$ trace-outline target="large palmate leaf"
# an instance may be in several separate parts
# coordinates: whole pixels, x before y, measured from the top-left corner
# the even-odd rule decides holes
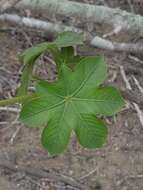
[[[42,134],[42,143],[44,147],[48,149],[51,154],[57,154],[63,151],[67,145],[69,141],[70,135],[72,130],[74,130],[77,136],[79,143],[83,146],[87,148],[95,148],[99,147],[103,145],[106,139],[107,133],[107,129],[104,123],[94,115],[112,115],[121,110],[121,109],[124,104],[124,102],[119,92],[116,88],[112,87],[99,87],[100,84],[102,84],[106,77],[107,70],[103,58],[99,57],[88,57],[80,60],[78,64],[74,67],[74,72],[65,64],[61,65],[61,70],[59,78],[55,83],[51,83],[44,81],[37,82],[36,89],[36,97],[30,99],[24,103],[20,116],[20,118],[27,126],[32,127],[37,127],[44,126],[45,128]]]

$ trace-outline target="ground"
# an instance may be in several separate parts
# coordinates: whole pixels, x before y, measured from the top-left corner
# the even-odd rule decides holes
[[[108,141],[104,147],[96,150],[87,150],[80,147],[77,143],[74,137],[65,153],[59,156],[51,156],[43,148],[40,143],[40,131],[36,129],[31,129],[27,128],[17,120],[17,110],[20,108],[16,105],[13,110],[6,111],[0,109],[0,190],[48,190],[81,189],[83,188],[88,190],[92,189],[111,190],[143,190],[143,127],[140,122],[137,114],[131,102],[127,101],[126,107],[118,114],[113,118],[107,118],[108,128],[109,132]],[[0,99],[8,98],[15,95],[16,89],[19,85],[19,81],[22,66],[18,58],[19,54],[32,43],[35,44],[40,41],[44,41],[45,39],[32,32],[24,30],[16,30],[12,29],[0,32]],[[132,84],[133,90],[137,98],[139,93],[137,88],[133,81],[132,76],[134,75],[140,83],[142,85],[143,78],[142,77],[143,70],[141,65],[129,58],[129,54],[107,52],[91,48],[92,47],[85,47],[79,50],[79,54],[104,54],[108,67],[108,78],[107,83],[118,86],[121,89],[125,89],[125,83],[122,78],[119,66],[124,66],[127,76]],[[48,69],[47,74],[49,79],[54,79],[56,69],[47,64]],[[41,172],[45,172],[51,176],[41,179]],[[1,27],[9,28],[4,23]],[[125,37],[121,37],[120,40],[124,40]],[[29,170],[34,172],[29,174]],[[41,68],[38,73],[42,72]],[[55,178],[55,176],[59,176],[59,178]],[[46,187],[43,186],[45,182]],[[140,61],[142,58],[140,55]]]

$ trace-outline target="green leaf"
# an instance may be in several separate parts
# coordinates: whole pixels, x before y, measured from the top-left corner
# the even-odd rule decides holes
[[[106,116],[110,116],[120,111],[121,111],[122,106],[124,105],[124,101],[119,91],[114,87],[100,87],[100,88],[89,90],[83,94],[79,97],[74,98],[75,103],[76,101],[76,107],[77,105],[78,109],[82,111],[83,110],[88,108],[88,112],[91,113],[98,114]]]
[[[38,57],[45,51],[47,50],[49,44],[47,42],[43,42],[45,43],[42,43],[34,47],[29,48],[27,49],[21,54],[20,59],[24,64],[29,64],[35,62]]]
[[[60,34],[59,34],[57,38],[54,42],[58,47],[63,47],[74,46],[83,44],[83,42],[82,35],[75,32],[67,31],[65,32],[64,32]]]
[[[62,61],[62,63],[66,64],[67,66],[73,70],[74,70],[75,67],[79,62],[80,61],[85,57],[82,57],[78,55],[74,55],[74,48],[71,46],[68,47],[65,47],[61,48],[61,55],[60,57]]]
[[[120,111],[124,104],[123,98],[121,96],[118,90],[113,87],[99,87],[100,83],[101,85],[105,79],[107,72],[106,65],[102,57],[88,57],[82,59],[75,67],[73,72],[68,66],[64,64],[61,66],[61,70],[59,78],[55,83],[51,83],[44,81],[37,82],[36,89],[36,98],[26,101],[23,106],[20,116],[20,118],[24,123],[30,127],[34,127],[47,126],[43,133],[42,140],[42,144],[47,148],[50,153],[55,154],[60,153],[67,146],[68,140],[71,130],[74,130],[76,133],[80,143],[85,147],[94,148],[100,147],[105,142],[107,130],[104,123],[92,115],[112,115],[117,112]],[[63,135],[63,141],[61,140]]]
[[[65,47],[61,48],[61,58],[63,63],[69,65],[71,59],[73,59],[74,55],[74,48],[71,46],[67,47]]]
[[[45,51],[46,51],[48,45],[46,44],[48,43],[42,43],[38,45],[39,46],[29,48],[25,51],[23,53],[20,57],[20,60],[25,64],[24,67],[23,72],[21,78],[21,84],[17,91],[17,95],[19,96],[24,95],[26,95],[28,91],[28,87],[30,79],[31,79],[34,65],[37,58]]]
[[[82,44],[82,37],[80,34],[73,32],[62,32],[55,41],[54,43],[49,43],[45,42],[38,45],[34,47],[29,48],[22,53],[20,57],[20,59],[25,65],[21,79],[21,84],[17,92],[18,95],[23,95],[27,94],[29,82],[31,78],[33,69],[37,59],[41,56],[40,55],[46,51],[49,51],[53,56],[53,58],[57,66],[58,74],[60,71],[61,65],[65,63],[66,62],[72,63],[68,65],[71,66],[75,61],[75,57],[74,60],[72,54],[74,54],[74,49],[70,46]],[[64,48],[60,50],[59,48]],[[71,57],[73,59],[70,61]]]
[[[75,70],[75,66],[83,59],[85,58],[85,57],[77,55],[73,57],[70,58],[72,59],[69,59],[68,66],[73,70]]]
[[[75,131],[79,142],[83,147],[88,148],[96,148],[100,147],[106,142],[107,136],[107,129],[104,123],[104,122],[92,115],[86,114],[81,114],[81,119],[79,120]]]
[[[64,117],[64,112],[57,112],[53,117],[48,123],[48,126],[45,127],[42,134],[42,143],[45,148],[48,149],[49,153],[52,154],[58,154],[64,151],[69,142],[71,131],[71,129],[67,122],[65,122]],[[66,111],[66,108],[64,108],[64,111]]]
[[[23,72],[21,79],[21,84],[17,92],[18,95],[23,95],[27,94],[29,82],[31,80],[33,69],[37,59],[39,58],[41,54],[47,51],[48,51],[53,55],[54,59],[57,64],[58,69],[59,69],[61,64],[62,64],[60,57],[61,55],[60,51],[56,45],[52,43],[50,43],[44,42],[46,43],[42,43],[34,47],[29,48],[23,52],[24,53],[20,56],[20,60],[25,64]]]
[[[71,46],[67,47],[65,47],[61,48],[61,53],[62,59],[65,61],[63,62],[67,62],[68,64],[68,60],[72,57],[74,57],[74,48]]]

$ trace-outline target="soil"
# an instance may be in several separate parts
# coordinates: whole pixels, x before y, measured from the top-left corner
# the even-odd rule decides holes
[[[108,128],[109,132],[108,141],[103,148],[95,150],[87,150],[80,147],[77,143],[74,137],[67,150],[62,154],[58,156],[52,156],[47,153],[40,144],[40,131],[36,129],[31,129],[27,128],[21,123],[17,121],[18,114],[15,112],[19,108],[17,105],[13,107],[15,111],[0,111],[0,190],[57,190],[82,189],[82,187],[77,187],[74,182],[69,184],[67,179],[67,183],[63,180],[63,176],[66,176],[67,178],[77,182],[88,190],[143,190],[143,127],[140,122],[136,112],[131,102],[127,101],[127,107],[113,118],[107,118]],[[16,89],[19,85],[22,66],[18,58],[19,54],[26,48],[39,42],[45,41],[45,38],[41,37],[35,32],[22,29],[9,28],[9,25],[1,24],[1,28],[6,28],[6,31],[0,31],[0,99],[11,97],[15,95]],[[92,55],[99,54],[104,54],[108,65],[108,79],[106,83],[115,85],[122,89],[126,88],[125,84],[121,76],[119,66],[123,65],[126,73],[132,85],[133,90],[138,98],[139,91],[132,79],[133,74],[143,87],[143,80],[142,75],[143,71],[143,67],[134,61],[130,59],[128,54],[111,52],[94,49],[85,45],[83,48],[78,50],[80,54]],[[29,173],[24,170],[25,167],[31,169],[35,169],[35,173],[40,175],[39,173],[39,169],[53,175],[53,178],[43,178]],[[53,80],[56,72],[54,67],[47,63],[47,72],[43,74],[48,80]],[[113,6],[119,6],[124,9],[129,9],[125,1],[113,1],[114,2]],[[39,74],[43,72],[42,66],[40,66],[38,70]],[[119,41],[124,41],[125,36],[120,36]],[[55,175],[61,176],[60,178],[55,180]],[[130,41],[135,37],[131,36],[127,40]],[[96,3],[94,1],[90,1],[90,3]],[[142,60],[142,55],[138,57]],[[38,65],[42,65],[42,60]],[[112,1],[109,1],[110,5]]]

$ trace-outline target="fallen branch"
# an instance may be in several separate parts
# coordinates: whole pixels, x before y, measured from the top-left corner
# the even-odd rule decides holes
[[[6,14],[2,14],[1,16],[0,14],[0,21],[4,21],[9,22],[13,24],[18,24],[16,25],[24,26],[35,29],[39,30],[43,30],[54,35],[61,32],[66,31],[73,31],[81,33],[83,33],[86,38],[87,41],[94,47],[112,51],[120,51],[136,53],[142,53],[143,51],[143,44],[139,43],[134,44],[130,43],[119,43],[110,41],[97,36],[90,40],[89,34],[87,32],[83,32],[81,29],[74,27],[72,27],[57,23],[46,22],[38,19],[25,17],[21,17],[17,15]]]
[[[69,31],[82,32],[81,30],[74,27],[71,27],[56,23],[55,24],[50,22],[46,22],[38,19],[31,18],[18,16],[19,15],[3,14],[1,15],[0,16],[0,21],[6,22],[10,22],[12,24],[18,24],[16,25],[24,26],[32,28],[46,31],[53,34],[58,33],[65,31]]]
[[[141,53],[142,55],[143,51],[143,44],[141,43],[131,44],[133,43],[123,43],[113,42],[109,40],[104,39],[100,37],[96,36],[91,42],[91,45],[95,47],[107,50],[114,51],[120,51],[136,53]]]
[[[115,29],[115,28],[120,26],[121,30],[128,31],[131,33],[138,33],[143,36],[143,17],[139,15],[135,15],[135,14],[120,10],[121,9],[116,9],[103,6],[98,6],[70,1],[64,0],[44,0],[40,1],[34,0],[22,0],[15,6],[20,9],[25,9],[25,8],[43,12],[43,11],[48,14],[62,15],[68,17],[73,17],[81,21],[88,22],[88,21],[101,24],[105,24],[110,25]]]

